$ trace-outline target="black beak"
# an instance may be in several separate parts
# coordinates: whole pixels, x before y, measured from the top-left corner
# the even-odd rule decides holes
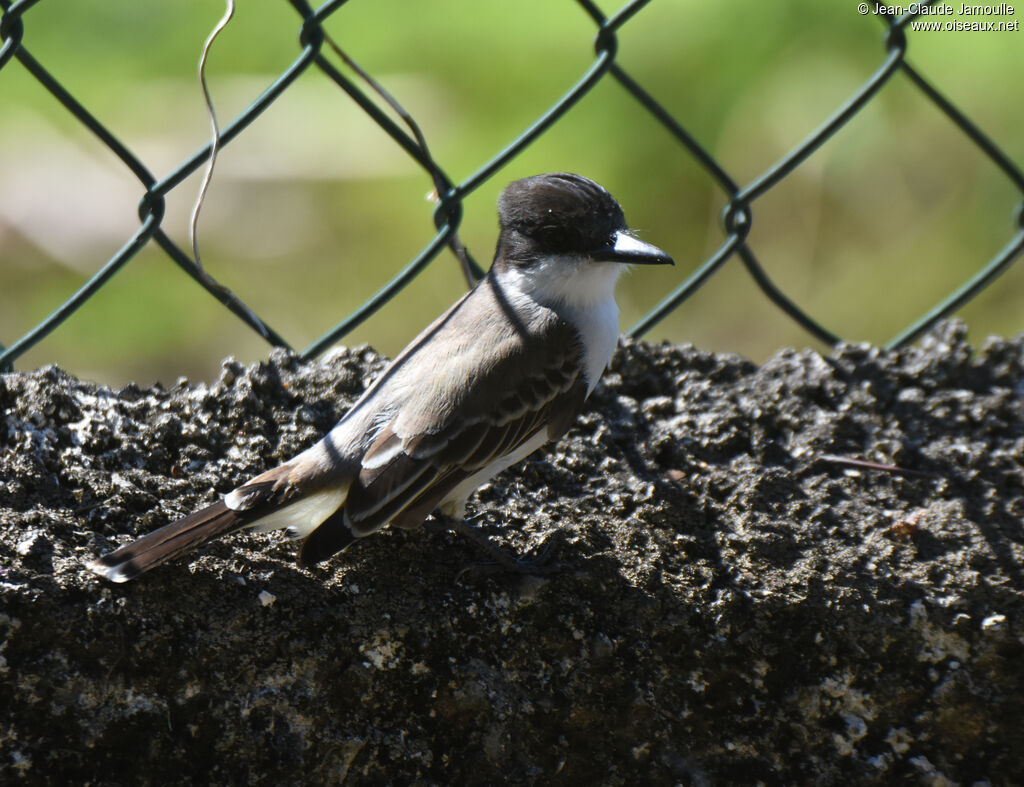
[[[630,264],[648,264],[652,265],[663,264],[675,265],[673,259],[659,248],[638,239],[624,231],[618,231],[609,241],[606,245],[590,252],[589,256],[596,261]]]

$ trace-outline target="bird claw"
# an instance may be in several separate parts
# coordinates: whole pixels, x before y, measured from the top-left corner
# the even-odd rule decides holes
[[[510,573],[527,576],[543,576],[555,573],[563,569],[565,564],[558,562],[550,562],[557,534],[545,541],[536,557],[528,558],[512,554],[498,547],[476,528],[465,521],[441,514],[435,515],[438,521],[452,530],[465,536],[479,548],[490,556],[491,560],[472,563],[462,568],[455,577],[456,583],[468,575],[487,576],[502,573]]]
[[[551,551],[550,544],[546,544],[540,556],[532,559],[516,558],[507,554],[507,561],[492,561],[471,563],[463,567],[456,575],[454,581],[458,584],[463,578],[470,577],[479,578],[501,574],[513,573],[522,576],[549,576],[559,572],[566,568],[567,564],[560,562],[550,562],[547,553]]]

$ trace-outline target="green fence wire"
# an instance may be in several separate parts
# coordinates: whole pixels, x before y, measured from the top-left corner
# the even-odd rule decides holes
[[[333,0],[314,9],[303,0],[287,0],[298,14],[300,52],[292,64],[244,111],[222,129],[218,145],[228,145],[308,69],[318,68],[360,107],[431,177],[439,196],[434,216],[437,233],[427,246],[370,299],[303,351],[303,357],[314,357],[369,318],[418,275],[448,245],[457,254],[470,281],[482,272],[458,241],[457,232],[462,216],[462,201],[546,131],[602,80],[615,80],[680,143],[682,152],[693,157],[728,197],[721,219],[725,240],[710,258],[629,331],[634,336],[644,335],[731,260],[737,258],[764,295],[813,336],[830,345],[841,339],[802,309],[772,281],[747,242],[757,199],[781,182],[857,115],[895,74],[901,73],[958,127],[966,137],[1002,171],[1024,198],[1024,173],[985,134],[906,61],[906,27],[937,0],[909,6],[917,12],[895,17],[880,6],[877,16],[883,23],[884,58],[876,71],[857,92],[800,145],[753,182],[741,187],[661,103],[616,62],[617,32],[651,1],[633,0],[609,17],[591,0],[575,0],[595,24],[594,61],[560,99],[507,146],[462,182],[454,184],[431,154],[416,122],[328,37],[321,24],[343,6],[346,0]],[[212,143],[205,146],[160,180],[38,61],[23,44],[31,10],[40,0],[0,0],[0,73],[16,61],[121,160],[146,189],[138,208],[140,224],[133,236],[85,284],[47,318],[0,353],[0,371],[12,370],[14,361],[48,335],[95,294],[146,245],[153,241],[187,274],[271,345],[289,347],[287,342],[226,286],[216,281],[161,229],[167,195],[210,159]],[[1022,201],[1011,236],[1002,250],[959,288],[891,340],[890,347],[908,343],[987,287],[1014,262],[1024,247],[1024,205]],[[373,98],[383,98],[403,123],[395,122]],[[350,80],[331,58],[332,54],[357,77]]]

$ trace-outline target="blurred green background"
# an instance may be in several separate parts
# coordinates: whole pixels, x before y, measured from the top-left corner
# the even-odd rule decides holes
[[[852,341],[884,342],[967,278],[1009,241],[1020,196],[996,167],[899,73],[867,108],[783,183],[756,202],[750,244],[777,284],[827,326]],[[300,350],[346,316],[421,250],[433,235],[430,179],[330,81],[312,68],[224,151],[199,223],[204,265]],[[622,28],[617,60],[703,143],[739,183],[747,184],[788,152],[858,89],[883,60],[882,24],[849,4],[804,0],[655,0]],[[491,2],[351,0],[325,24],[337,43],[391,91],[420,123],[437,159],[456,182],[477,170],[560,97],[593,62],[594,25],[574,1]],[[113,155],[62,108],[15,60],[0,71],[0,342],[8,346],[54,309],[107,260],[135,231],[141,187]],[[496,235],[495,199],[506,182],[533,173],[563,169],[587,174],[616,194],[640,235],[675,255],[676,269],[638,269],[619,287],[624,331],[690,273],[723,241],[718,219],[725,197],[682,148],[611,78],[607,78],[551,130],[466,200],[461,237],[482,264],[489,264]],[[223,11],[221,3],[118,0],[69,3],[43,0],[25,14],[24,47],[161,178],[206,142],[210,130],[194,69],[203,41]],[[212,378],[227,354],[248,362],[266,356],[267,346],[150,244],[96,297],[15,365],[22,370],[54,362],[81,376],[114,384]],[[1024,32],[909,32],[908,59],[1018,163],[1024,162]],[[779,347],[818,345],[764,299],[735,260],[649,336],[762,359]],[[297,55],[298,16],[281,0],[244,1],[209,57],[208,78],[222,123],[244,109]],[[465,289],[454,258],[446,251],[396,300],[343,341],[393,354]],[[961,312],[975,338],[1024,331],[1024,264],[1019,264]],[[184,248],[198,174],[172,192],[163,226]]]

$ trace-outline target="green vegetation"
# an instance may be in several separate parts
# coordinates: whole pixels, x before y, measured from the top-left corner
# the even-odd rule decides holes
[[[790,177],[755,203],[751,246],[777,284],[828,326],[850,340],[884,342],[972,274],[1012,237],[1019,194],[975,146],[899,73],[864,111]],[[300,350],[338,322],[416,255],[433,235],[429,179],[329,80],[312,68],[223,153],[200,222],[201,251],[207,268]],[[884,59],[881,23],[850,6],[802,0],[709,2],[655,0],[620,31],[618,62],[673,113],[741,184],[753,180],[794,147],[858,89]],[[366,1],[345,3],[326,24],[338,44],[387,87],[421,124],[435,156],[456,181],[476,171],[564,93],[593,61],[593,23],[574,2],[495,3]],[[132,175],[13,60],[0,71],[0,342],[11,343],[56,307],[120,247],[137,227],[136,206],[142,190]],[[203,42],[223,10],[219,3],[42,1],[25,13],[24,47],[161,178],[207,141],[210,132],[194,68]],[[545,135],[466,201],[461,237],[482,264],[489,263],[495,237],[495,199],[503,184],[517,177],[549,170],[580,171],[609,187],[643,237],[674,253],[678,267],[630,276],[619,290],[625,330],[720,245],[723,195],[690,156],[610,77]],[[55,362],[80,375],[112,382],[210,378],[226,354],[250,361],[266,355],[266,345],[180,271],[157,247],[149,246],[106,289],[18,363],[20,369]],[[1024,33],[909,32],[908,59],[1018,163],[1024,163],[1024,109],[1018,81],[1024,69]],[[814,342],[764,299],[735,260],[650,336],[763,358],[779,346]],[[245,2],[211,53],[207,74],[222,123],[244,108],[298,56],[298,17],[286,2]],[[345,340],[395,352],[460,293],[465,285],[447,252],[406,292]],[[962,312],[975,336],[1022,331],[1024,264],[1020,263]],[[163,227],[184,247],[198,176],[173,191]]]

